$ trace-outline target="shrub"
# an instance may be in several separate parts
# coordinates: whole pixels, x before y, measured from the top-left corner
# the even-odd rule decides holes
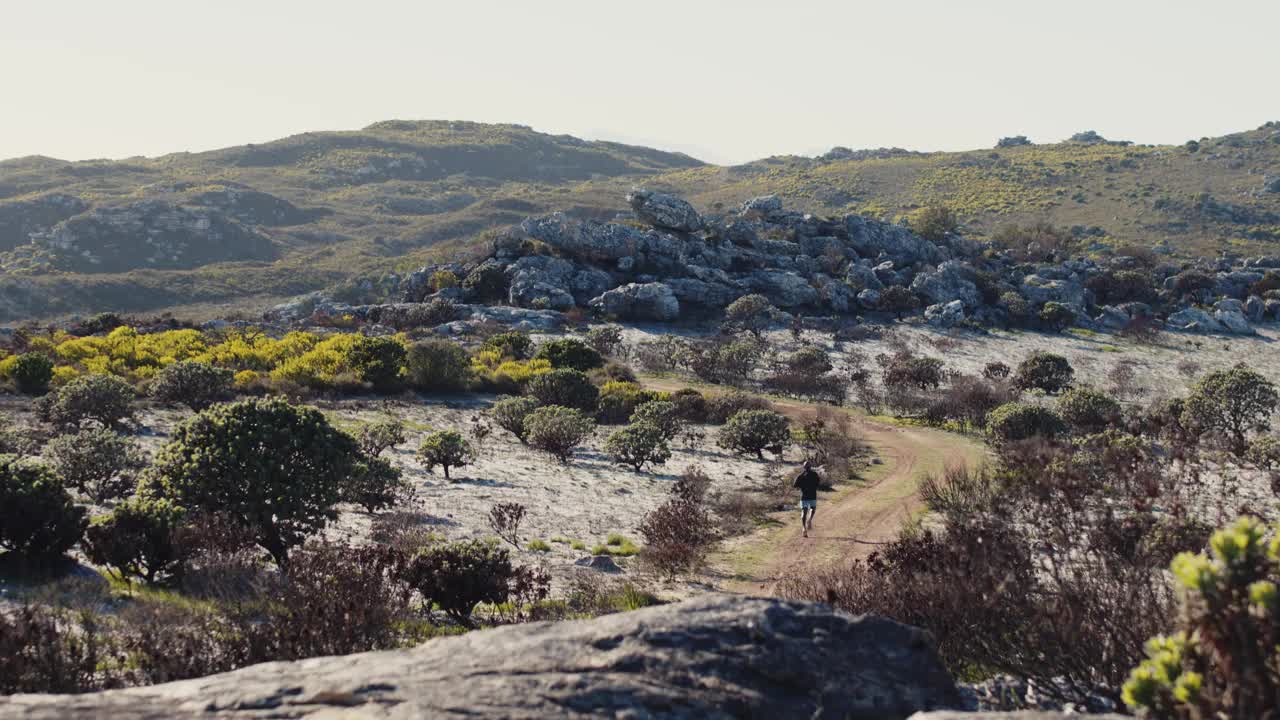
[[[764,341],[753,338],[726,341],[722,339],[710,340],[689,344],[684,354],[684,362],[695,375],[701,379],[710,382],[738,385],[745,383],[761,361],[768,347]]]
[[[536,359],[524,361],[502,360],[497,351],[482,351],[472,358],[471,371],[479,380],[482,388],[487,391],[510,394],[523,392],[532,378],[552,371],[549,361]]]
[[[1093,276],[1086,280],[1085,286],[1094,293],[1096,302],[1100,305],[1109,305],[1133,302],[1150,302],[1155,299],[1156,293],[1149,276],[1140,272],[1128,270],[1108,271],[1102,274]]]
[[[405,442],[406,438],[404,423],[397,419],[391,418],[363,425],[356,432],[355,437],[362,453],[371,457],[377,457],[388,449]]]
[[[53,473],[43,465],[11,455],[0,455],[0,547],[30,559],[41,560],[56,558],[62,555],[79,541],[87,523],[85,509],[76,505]]]
[[[185,510],[166,499],[135,497],[116,506],[110,514],[95,517],[85,532],[84,547],[87,557],[96,564],[110,568],[122,579],[140,579],[149,584],[179,575],[190,550],[180,542],[178,531],[185,518]]]
[[[45,455],[54,470],[64,483],[85,493],[98,503],[129,494],[134,485],[134,478],[128,472],[139,468],[143,463],[138,451],[129,439],[105,428],[93,428],[53,438],[47,445]]]
[[[1173,292],[1181,298],[1202,291],[1212,290],[1216,285],[1216,278],[1206,273],[1195,270],[1187,270],[1175,276],[1172,285]]]
[[[632,382],[612,381],[600,387],[596,417],[601,424],[618,424],[627,422],[638,407],[655,400],[661,395],[657,392],[643,389],[639,384]]]
[[[645,464],[659,465],[664,463],[672,457],[668,443],[669,439],[661,428],[649,422],[634,422],[615,431],[607,438],[604,448],[614,462],[630,466],[637,472],[641,472]]]
[[[715,394],[706,396],[707,408],[707,414],[706,421],[711,424],[721,425],[728,422],[729,418],[742,410],[771,410],[772,406],[766,399],[736,390],[725,393]]]
[[[647,423],[658,429],[662,434],[663,438],[669,441],[675,438],[684,427],[684,423],[679,416],[675,404],[669,401],[653,400],[640,405],[630,417],[630,423]]]
[[[1014,399],[1012,394],[1003,386],[974,377],[961,375],[953,378],[949,386],[943,393],[941,397],[931,403],[926,410],[926,419],[936,423],[952,420],[964,423],[975,428],[982,428],[985,424],[987,415],[997,407]]]
[[[411,493],[411,487],[403,478],[400,470],[385,459],[362,453],[359,460],[353,464],[350,477],[344,485],[341,497],[342,501],[357,504],[370,513],[395,506],[408,498]]]
[[[359,481],[363,457],[353,438],[333,428],[319,411],[291,405],[279,398],[217,405],[192,417],[174,431],[171,441],[160,450],[147,480],[162,495],[189,509],[220,513],[247,529],[282,569],[288,564],[288,551],[335,517],[335,508],[354,479]]]
[[[706,477],[687,473],[685,477],[675,483],[666,501],[644,517],[638,529],[645,542],[640,556],[662,573],[673,576],[697,567],[702,561],[715,538],[714,523],[703,502],[707,484],[699,481]]]
[[[226,396],[232,387],[235,373],[231,370],[217,367],[199,361],[182,361],[167,366],[160,371],[151,387],[151,395],[157,399],[165,402],[185,404],[195,411],[201,410]]]
[[[456,392],[466,389],[471,380],[472,375],[470,358],[461,346],[453,342],[445,340],[428,340],[414,345],[408,350],[407,365],[407,372],[410,383],[418,389],[433,392]]]
[[[1057,405],[1058,414],[1075,432],[1086,433],[1097,432],[1116,421],[1120,417],[1121,408],[1118,402],[1105,394],[1090,387],[1078,387],[1067,391],[1059,399]]]
[[[575,448],[593,432],[595,423],[578,411],[570,408],[554,405],[539,408],[528,415],[525,421],[525,427],[529,444],[538,449],[547,452],[562,462],[567,462],[572,455]]]
[[[111,650],[97,618],[88,611],[76,612],[40,605],[25,604],[10,612],[0,613],[0,693],[82,693],[113,686],[113,678],[101,670],[111,657]]]
[[[486,339],[480,348],[484,350],[499,352],[499,358],[508,358],[519,361],[529,359],[532,346],[532,340],[526,332],[511,331],[493,335]]]
[[[461,467],[471,464],[474,460],[474,452],[470,444],[459,431],[451,430],[433,431],[425,437],[418,450],[418,454],[428,472],[433,472],[437,465],[442,467],[446,479],[450,479],[450,467]]]
[[[548,360],[554,369],[569,369],[584,372],[604,366],[604,360],[600,353],[582,341],[572,338],[564,338],[544,343],[539,346],[535,358]]]
[[[42,399],[36,408],[41,419],[63,429],[79,427],[85,420],[92,420],[107,428],[116,428],[135,414],[132,405],[134,391],[125,381],[110,375],[91,374],[78,377]]]
[[[935,205],[921,208],[911,213],[908,218],[909,225],[914,232],[923,238],[932,242],[939,242],[944,240],[948,234],[954,232],[958,226],[958,221],[953,210],[944,206]]]
[[[697,390],[692,388],[683,388],[670,394],[670,401],[675,407],[676,417],[688,423],[701,424],[708,422],[708,402],[705,396]]]
[[[543,405],[558,405],[575,409],[588,413],[594,413],[597,408],[599,392],[583,371],[565,368],[552,371],[535,377],[530,380],[527,387],[528,394],[535,398]]]
[[[1217,432],[1227,437],[1230,448],[1237,456],[1243,455],[1248,446],[1248,436],[1251,432],[1266,430],[1280,398],[1275,385],[1260,374],[1241,363],[1230,369],[1210,373],[1196,383],[1186,401],[1183,413],[1183,425],[1201,432]]]
[[[883,383],[888,388],[914,388],[922,391],[939,388],[944,378],[944,365],[942,359],[927,357],[908,357],[894,357],[883,371]]]
[[[988,415],[986,426],[988,436],[995,442],[1015,442],[1038,436],[1052,438],[1065,432],[1066,426],[1061,417],[1052,410],[1041,406],[1017,402],[1011,402],[997,408]]]
[[[483,602],[498,604],[506,601],[509,593],[509,583],[513,570],[508,551],[490,542],[471,540],[438,545],[425,549],[412,558],[405,571],[406,581],[428,601],[436,605],[454,619],[468,627],[472,626],[471,615],[476,605]]]
[[[778,313],[777,309],[773,305],[763,294],[750,294],[733,301],[726,309],[722,328],[729,333],[745,331],[758,338],[771,325]]]
[[[408,354],[404,345],[393,338],[356,335],[352,346],[348,352],[348,362],[361,381],[369,384],[377,391],[388,391],[399,387],[404,366]]]
[[[1257,438],[1251,443],[1245,454],[1245,459],[1258,467],[1271,470],[1280,470],[1280,438],[1271,436]]]
[[[622,328],[616,325],[604,325],[590,328],[585,335],[585,340],[588,345],[601,355],[607,357],[614,356],[622,342]]]
[[[499,264],[486,262],[476,267],[465,277],[462,284],[464,288],[472,292],[482,301],[497,301],[506,299],[508,288],[508,279],[504,270]]]
[[[1038,314],[1038,318],[1043,325],[1053,331],[1059,332],[1071,326],[1075,319],[1075,312],[1069,307],[1061,303],[1050,301],[1043,305]]]
[[[25,353],[17,357],[10,372],[18,392],[29,395],[42,395],[47,392],[54,373],[54,364],[46,355],[39,353]]]
[[[1011,368],[1005,363],[996,361],[987,363],[984,367],[983,373],[983,377],[990,380],[1002,380],[1010,376]]]
[[[630,367],[622,363],[610,360],[603,367],[592,370],[588,374],[593,383],[600,385],[610,382],[638,382],[638,376]]]
[[[994,472],[985,467],[971,468],[965,464],[946,466],[940,475],[926,474],[920,484],[920,496],[929,509],[946,517],[949,523],[963,523],[999,509],[1003,497]]]
[[[498,426],[510,432],[523,444],[527,442],[526,418],[539,407],[538,399],[527,397],[505,397],[499,399],[488,411],[489,415]]]
[[[518,503],[498,503],[491,508],[489,516],[489,523],[492,530],[502,539],[518,549],[519,545],[519,526],[526,514],[526,507]]]
[[[1019,364],[1012,383],[1021,390],[1039,389],[1048,394],[1056,394],[1070,386],[1075,372],[1065,357],[1053,353],[1038,352],[1033,354]]]
[[[907,288],[899,285],[892,285],[881,291],[877,309],[881,311],[894,314],[896,318],[901,319],[904,315],[917,309],[920,304],[919,298]]]
[[[432,274],[430,280],[430,284],[433,290],[438,291],[445,289],[454,288],[458,287],[460,283],[459,279],[455,273],[449,270],[439,270]]]
[[[791,440],[788,420],[780,414],[771,410],[741,410],[733,415],[720,430],[717,441],[720,446],[742,454],[755,454],[759,460],[764,460],[763,451],[768,450],[781,458],[785,449]]]
[[[1170,568],[1185,593],[1177,633],[1153,637],[1147,644],[1147,657],[1131,674],[1123,689],[1123,699],[1130,708],[1151,717],[1172,718],[1225,717],[1240,718],[1273,716],[1280,705],[1274,689],[1280,685],[1277,654],[1280,643],[1280,543],[1266,541],[1264,528],[1258,520],[1246,517],[1212,535],[1209,556],[1184,552],[1175,558]]]

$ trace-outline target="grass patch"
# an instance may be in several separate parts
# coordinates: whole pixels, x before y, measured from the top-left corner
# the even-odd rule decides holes
[[[610,555],[618,557],[629,557],[638,554],[640,548],[629,539],[617,533],[611,533],[607,538],[605,543],[594,546],[591,551],[593,555]]]
[[[527,542],[527,549],[536,552],[549,552],[553,549],[550,544],[540,539],[535,539]]]

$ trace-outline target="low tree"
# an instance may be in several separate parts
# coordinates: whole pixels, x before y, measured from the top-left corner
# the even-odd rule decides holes
[[[1048,394],[1057,394],[1071,385],[1074,375],[1074,370],[1066,358],[1060,355],[1044,352],[1036,352],[1020,363],[1013,377],[1013,385],[1022,390],[1038,389]]]
[[[791,442],[789,423],[785,416],[771,410],[743,410],[734,414],[720,430],[717,442],[722,447],[743,454],[755,454],[759,460],[764,460],[763,451],[768,450],[781,458],[786,448]]]
[[[110,514],[94,517],[85,534],[84,546],[87,557],[96,564],[110,568],[122,579],[139,579],[149,584],[180,575],[191,549],[180,540],[179,532],[186,518],[186,512],[169,500],[143,497],[134,497],[116,506]]]
[[[0,547],[32,560],[44,560],[60,557],[79,541],[87,523],[85,509],[76,505],[52,471],[35,461],[11,455],[0,455]]]
[[[613,432],[605,441],[605,450],[616,463],[630,466],[637,472],[641,472],[645,464],[658,465],[666,462],[671,456],[668,440],[661,428],[649,422],[635,422]]]
[[[371,457],[376,457],[389,449],[406,441],[404,422],[394,418],[390,418],[363,425],[357,431],[355,435],[356,440],[362,452]]]
[[[883,312],[892,313],[899,321],[906,314],[912,312],[918,308],[920,304],[919,298],[907,288],[899,285],[892,285],[881,291],[877,309]]]
[[[11,376],[19,393],[30,395],[42,395],[47,392],[53,376],[54,364],[48,357],[41,353],[24,353],[16,358],[11,372]]]
[[[59,436],[51,440],[46,447],[45,455],[54,470],[64,483],[85,493],[98,503],[129,494],[135,483],[133,473],[144,465],[140,452],[128,438],[106,428],[89,428],[76,433]]]
[[[349,362],[361,381],[370,384],[374,390],[384,392],[394,390],[401,386],[403,372],[408,354],[404,344],[392,338],[358,335],[349,352]]]
[[[519,527],[526,514],[526,508],[523,504],[506,502],[494,505],[490,510],[489,523],[492,530],[502,539],[518,550],[520,546],[519,535]]]
[[[459,431],[452,430],[430,432],[421,443],[418,453],[429,473],[437,466],[441,466],[446,479],[450,479],[450,467],[461,467],[471,464],[474,460],[474,452],[470,444]]]
[[[594,429],[594,422],[577,410],[562,406],[550,405],[536,409],[525,419],[525,426],[529,445],[550,454],[564,464],[571,457],[575,448],[591,435]]]
[[[586,343],[601,355],[608,357],[614,356],[622,342],[622,328],[617,325],[609,325],[595,326],[588,330],[585,336]]]
[[[908,222],[911,229],[923,238],[932,242],[941,242],[958,228],[958,221],[954,211],[946,206],[932,205],[918,209],[908,216]]]
[[[353,464],[351,476],[344,485],[341,497],[342,501],[352,503],[360,506],[370,513],[396,506],[411,494],[411,488],[403,478],[401,471],[385,459],[374,455],[369,455],[362,452],[359,460]]]
[[[409,381],[413,386],[422,390],[438,392],[456,392],[466,389],[472,378],[470,358],[464,349],[456,343],[445,340],[428,340],[414,345],[409,349],[407,357],[407,373]]]
[[[508,551],[491,542],[472,540],[431,546],[421,551],[410,560],[404,572],[405,580],[428,602],[437,606],[455,620],[467,627],[472,627],[471,615],[476,605],[483,602],[497,604],[505,602],[509,594],[509,582],[514,571]]]
[[[882,379],[886,388],[914,388],[922,391],[937,388],[941,385],[945,376],[944,362],[940,359],[928,357],[894,357],[884,368]]]
[[[151,385],[150,394],[157,399],[164,402],[185,404],[194,411],[202,410],[228,395],[234,382],[234,373],[231,369],[217,367],[206,363],[188,360],[171,364],[162,369]]]
[[[652,425],[661,431],[663,438],[669,441],[675,438],[684,428],[685,422],[681,417],[674,402],[662,400],[653,400],[638,406],[629,419],[632,424],[645,423]]]
[[[527,431],[525,423],[527,417],[541,405],[536,398],[528,397],[505,397],[500,399],[489,409],[488,414],[498,426],[510,432],[523,444],[527,443]]]
[[[175,430],[169,443],[162,447],[145,479],[150,491],[191,510],[218,513],[247,530],[281,568],[287,567],[289,551],[337,516],[335,508],[352,482],[360,479],[364,457],[352,436],[335,429],[318,410],[292,405],[281,399],[258,399],[213,406],[189,419]]]
[[[1210,373],[1197,382],[1185,403],[1183,413],[1183,425],[1201,432],[1217,432],[1225,436],[1233,453],[1239,457],[1247,451],[1249,434],[1256,431],[1265,431],[1280,399],[1275,384],[1242,363],[1230,369]]]
[[[556,370],[535,376],[528,382],[527,393],[543,405],[558,405],[572,408],[587,413],[592,413],[596,411],[600,392],[583,371],[565,368]]]
[[[63,430],[79,428],[85,421],[93,421],[106,428],[117,428],[134,416],[133,402],[135,395],[133,388],[123,380],[112,375],[91,374],[81,376],[42,398],[37,404],[37,412],[41,419]]]
[[[600,353],[587,344],[580,340],[572,338],[562,338],[544,343],[540,346],[534,357],[540,359],[544,359],[550,362],[553,368],[561,369],[565,368],[585,372],[603,366],[604,360]]]
[[[778,314],[777,310],[766,296],[759,294],[749,294],[735,300],[726,308],[724,321],[721,328],[728,332],[748,332],[758,338],[774,321]]]
[[[1083,386],[1070,389],[1061,395],[1057,404],[1057,410],[1062,419],[1076,432],[1086,434],[1100,431],[1120,418],[1121,407],[1118,401],[1091,387]]]

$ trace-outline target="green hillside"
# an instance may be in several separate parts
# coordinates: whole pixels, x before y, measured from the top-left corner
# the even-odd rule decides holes
[[[353,132],[307,133],[260,145],[114,161],[65,162],[40,156],[0,161],[0,322],[110,309],[136,311],[208,304],[251,306],[412,266],[463,249],[486,231],[550,209],[609,219],[624,206],[622,195],[634,183],[681,193],[705,211],[774,192],[792,206],[823,214],[854,212],[890,219],[927,204],[945,204],[956,210],[970,236],[988,235],[1004,224],[1042,222],[1074,228],[1095,247],[1165,244],[1185,255],[1275,253],[1280,227],[1280,124],[1182,146],[1144,146],[1099,141],[1017,146],[952,153],[836,150],[820,158],[776,157],[734,167],[709,166],[680,153],[538,133],[521,126],[438,121],[387,121]]]

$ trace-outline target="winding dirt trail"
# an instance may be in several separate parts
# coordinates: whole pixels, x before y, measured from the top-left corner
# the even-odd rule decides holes
[[[986,451],[980,441],[932,428],[902,426],[869,418],[845,407],[856,431],[871,448],[879,464],[869,465],[860,482],[840,484],[834,491],[820,494],[814,526],[808,538],[802,536],[797,495],[796,509],[772,514],[769,523],[746,536],[730,539],[711,557],[706,578],[720,590],[755,595],[773,595],[776,581],[787,574],[845,563],[865,557],[893,537],[924,508],[918,492],[919,481],[927,474],[940,472],[949,465],[978,465]],[[798,401],[769,398],[780,411],[798,421],[813,415],[820,406]],[[645,378],[645,384],[657,390],[676,390],[689,384],[671,380]]]

